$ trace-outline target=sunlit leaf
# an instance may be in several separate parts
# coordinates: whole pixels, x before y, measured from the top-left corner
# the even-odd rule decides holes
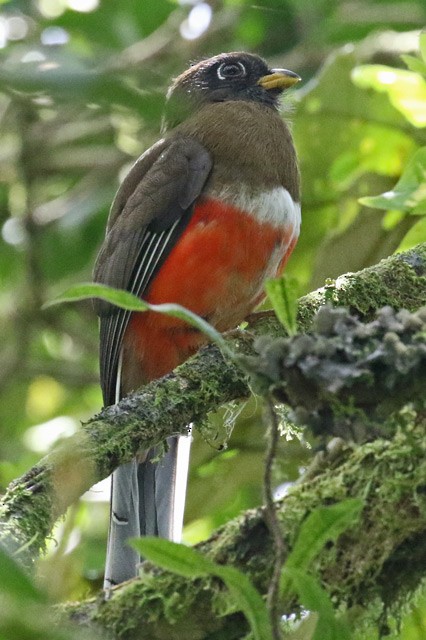
[[[276,279],[267,281],[266,286],[266,290],[275,312],[277,316],[289,335],[294,335],[297,331],[297,314],[299,291],[298,281],[295,278],[284,275],[283,277]]]
[[[382,219],[382,228],[386,230],[390,230],[394,229],[398,225],[399,225],[401,221],[405,219],[405,213],[400,210],[395,210],[391,209],[386,212]]]
[[[426,242],[426,216],[422,216],[410,229],[404,237],[398,247],[397,251],[404,251],[408,250],[412,248],[418,244]]]
[[[414,603],[405,613],[402,618],[401,631],[398,640],[423,640],[426,636],[426,595],[424,586],[422,586],[421,590],[416,596]]]
[[[426,80],[419,74],[414,72],[381,65],[361,65],[352,70],[352,80],[359,87],[365,89],[373,89],[379,92],[387,93],[392,104],[406,117],[409,122],[418,127],[422,127],[426,126],[426,112],[425,108],[426,100]]]
[[[368,206],[385,210],[396,209],[417,215],[422,215],[426,214],[426,146],[416,152],[407,165],[400,179],[392,191],[386,192],[378,196],[361,198],[360,202]]]
[[[421,59],[404,53],[401,57],[404,62],[410,71],[426,75],[426,63]]]
[[[419,46],[421,55],[424,62],[426,63],[426,28],[423,28],[423,29],[420,34],[419,39]]]

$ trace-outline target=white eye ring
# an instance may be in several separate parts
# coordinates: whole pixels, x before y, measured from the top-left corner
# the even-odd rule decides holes
[[[220,65],[217,70],[218,79],[223,80],[246,76],[246,69],[242,63],[238,61],[233,62],[225,62]],[[235,69],[236,71],[238,67],[238,71],[236,73],[232,72],[228,74],[226,71],[226,67]]]

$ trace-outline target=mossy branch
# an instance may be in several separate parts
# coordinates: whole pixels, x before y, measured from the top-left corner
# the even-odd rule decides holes
[[[42,550],[56,520],[79,496],[96,482],[106,477],[118,466],[132,459],[137,452],[157,444],[172,434],[185,433],[188,424],[193,423],[202,431],[207,414],[230,400],[247,397],[250,393],[245,374],[231,362],[225,362],[217,347],[209,346],[199,352],[195,357],[161,380],[149,384],[141,391],[124,398],[119,404],[105,409],[83,426],[79,432],[54,450],[23,476],[11,484],[0,504],[0,544],[11,550],[21,549],[21,559],[27,563]],[[375,311],[385,304],[414,311],[426,303],[426,245],[420,245],[411,251],[391,257],[374,266],[357,273],[344,276],[301,299],[299,307],[299,325],[302,331],[308,329],[318,308],[325,303],[344,305],[366,318],[371,318]],[[229,336],[230,344],[235,351],[246,356],[255,354],[253,346],[254,334],[283,335],[283,329],[272,314],[260,314],[251,318],[248,332],[232,332]]]
[[[325,546],[310,569],[320,579],[337,606],[343,604],[359,614],[375,601],[391,604],[417,586],[424,575],[426,555],[426,501],[425,492],[426,464],[425,421],[424,417],[409,434],[405,428],[391,441],[378,440],[355,448],[348,447],[332,460],[327,461],[326,469],[306,482],[295,485],[279,505],[278,516],[283,533],[286,551],[290,552],[302,522],[315,508],[350,498],[360,498],[365,503],[360,522],[339,538],[336,544]],[[80,625],[98,628],[103,636],[107,631],[113,638],[147,640],[203,640],[244,638],[248,632],[247,623],[241,613],[230,611],[229,597],[223,584],[216,579],[186,579],[145,564],[140,578],[115,588],[109,600],[94,600],[64,606],[62,614]],[[216,562],[235,566],[246,573],[263,595],[267,593],[274,564],[273,546],[264,517],[264,508],[247,512],[224,526],[207,541],[197,546],[200,551]],[[290,597],[279,604],[281,614],[299,611],[295,598]],[[401,427],[411,421],[413,416],[401,417]]]

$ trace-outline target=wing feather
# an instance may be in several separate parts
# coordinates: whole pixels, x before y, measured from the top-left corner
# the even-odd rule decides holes
[[[123,182],[112,206],[107,235],[98,257],[94,275],[95,281],[115,287],[125,289],[143,298],[150,284],[188,223],[195,203],[202,191],[212,167],[210,156],[203,146],[194,139],[181,137],[174,140],[155,145],[152,149],[152,163],[148,162],[151,149],[135,164],[129,175]],[[120,395],[119,373],[122,343],[131,313],[107,303],[97,300],[94,305],[100,317],[100,375],[105,405],[113,404]]]

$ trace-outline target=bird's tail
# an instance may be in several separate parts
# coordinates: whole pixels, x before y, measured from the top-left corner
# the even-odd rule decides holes
[[[180,436],[168,438],[168,451],[159,461],[153,462],[157,454],[155,449],[148,451],[144,462],[139,463],[135,460],[118,468],[112,475],[111,511],[104,585],[106,589],[136,576],[140,559],[139,554],[126,543],[128,538],[149,535],[162,537],[178,542],[181,538],[190,450],[191,436]]]

